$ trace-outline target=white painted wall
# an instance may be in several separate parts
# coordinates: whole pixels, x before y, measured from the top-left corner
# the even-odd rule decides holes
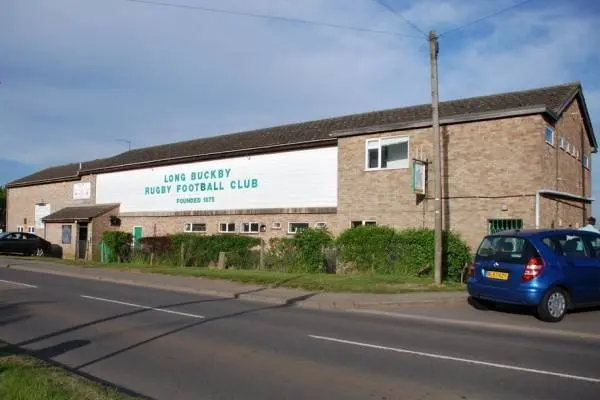
[[[120,212],[215,210],[268,208],[327,207],[337,207],[337,147],[322,148],[226,159],[110,173],[98,175],[96,181],[96,203],[121,203]]]

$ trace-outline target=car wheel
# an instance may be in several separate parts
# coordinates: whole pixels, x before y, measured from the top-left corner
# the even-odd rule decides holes
[[[39,248],[35,248],[37,249],[31,254],[34,256],[39,257],[43,257],[45,254],[44,249],[40,247]]]
[[[553,288],[547,291],[538,307],[538,315],[541,320],[548,322],[558,322],[562,320],[567,312],[568,304],[568,296],[566,292],[559,288]]]

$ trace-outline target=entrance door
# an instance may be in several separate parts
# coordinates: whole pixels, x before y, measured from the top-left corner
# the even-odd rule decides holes
[[[140,239],[141,241],[143,231],[141,226],[135,226],[134,225],[132,234],[133,236],[133,245],[134,249],[138,249],[140,244]]]
[[[85,259],[86,255],[87,246],[88,232],[88,223],[81,223],[78,225],[77,242],[77,259]]]

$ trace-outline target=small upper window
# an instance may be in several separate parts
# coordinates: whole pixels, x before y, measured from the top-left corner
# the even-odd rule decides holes
[[[546,127],[545,132],[545,139],[546,143],[553,145],[554,145],[554,130],[551,128],[550,127]]]
[[[17,226],[17,232],[24,232],[24,227],[22,226]]]
[[[400,169],[409,167],[409,138],[405,136],[403,137],[396,137],[373,139],[366,140],[366,169]]]
[[[31,226],[29,226],[27,230],[28,233],[33,233],[31,234],[35,233],[35,227]]]

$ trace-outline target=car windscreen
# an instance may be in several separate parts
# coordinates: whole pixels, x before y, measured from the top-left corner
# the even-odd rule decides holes
[[[488,236],[483,239],[477,251],[476,258],[480,260],[491,260],[510,263],[526,264],[531,257],[536,253],[534,248],[528,240],[522,237],[510,236]]]
[[[4,238],[5,237],[10,233],[8,232],[1,232],[0,235],[0,239]]]

